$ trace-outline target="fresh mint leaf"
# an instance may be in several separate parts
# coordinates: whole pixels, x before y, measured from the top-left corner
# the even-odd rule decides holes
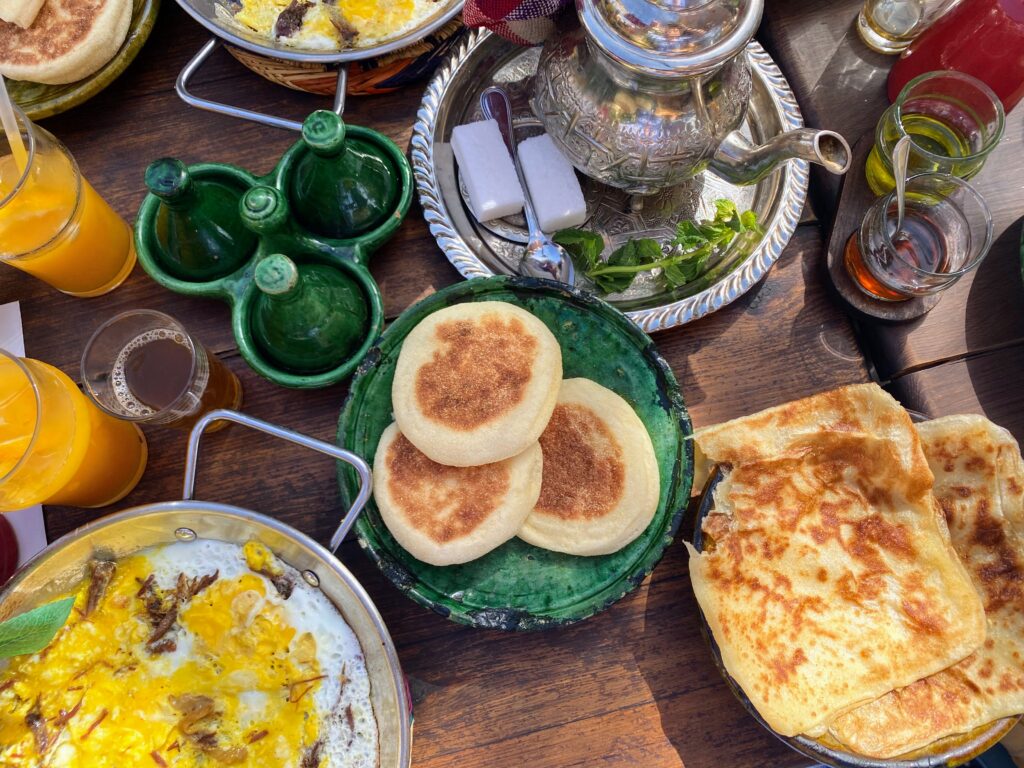
[[[604,249],[604,241],[601,235],[588,231],[576,229],[562,229],[551,238],[568,252],[578,270],[588,272],[601,264],[600,256]]]
[[[0,623],[0,659],[19,655],[36,653],[47,646],[61,627],[65,625],[75,601],[72,596],[64,599],[43,605],[16,616]]]
[[[588,275],[603,293],[618,293],[628,289],[637,273],[648,269],[663,256],[660,242],[650,238],[641,239],[631,239],[611,254],[607,263],[589,271]]]

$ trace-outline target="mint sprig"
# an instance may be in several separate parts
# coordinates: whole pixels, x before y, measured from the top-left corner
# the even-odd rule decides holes
[[[40,606],[11,618],[0,623],[0,659],[19,655],[36,653],[46,647],[60,629],[67,621],[75,601],[74,597],[70,597]]]
[[[677,287],[697,279],[711,256],[740,236],[751,239],[762,236],[763,232],[753,211],[739,212],[732,200],[720,199],[714,202],[716,211],[714,219],[701,221],[686,220],[678,224],[675,238],[668,244],[669,248],[667,254],[658,241],[650,238],[631,239],[612,253],[605,262],[600,258],[604,248],[603,238],[596,233],[575,229],[560,230],[553,239],[569,253],[577,270],[582,271],[602,293],[620,293],[630,286],[638,273],[661,268],[663,278],[669,287]]]

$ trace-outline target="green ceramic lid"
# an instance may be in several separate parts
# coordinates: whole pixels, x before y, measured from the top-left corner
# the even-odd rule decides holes
[[[344,147],[346,132],[345,124],[340,116],[330,110],[318,110],[309,115],[303,123],[302,134],[304,140],[314,153],[323,156],[337,155]]]
[[[288,205],[283,194],[274,187],[266,186],[256,186],[246,192],[240,203],[240,214],[248,227],[258,233],[272,233],[283,228],[289,217]]]
[[[427,315],[452,304],[474,301],[507,301],[530,311],[547,325],[561,344],[564,378],[587,377],[615,391],[633,406],[652,438],[662,480],[659,508],[648,530],[621,550],[605,557],[579,557],[540,549],[515,538],[474,562],[438,568],[416,560],[395,542],[372,500],[355,525],[363,549],[397,587],[415,601],[461,624],[510,630],[529,630],[571,624],[596,614],[638,587],[658,562],[676,532],[689,497],[693,470],[691,426],[676,379],[650,338],[609,304],[562,284],[541,280],[500,276],[466,281],[445,289],[410,307],[390,326],[359,368],[340,418],[338,442],[346,448],[372,460],[382,431],[393,421],[391,390],[399,349],[408,333]],[[356,493],[355,478],[342,468],[339,472],[343,504],[348,504]]]
[[[294,262],[283,254],[271,254],[261,261],[255,269],[255,280],[258,288],[264,293],[272,295],[279,295],[286,294],[294,289],[298,281],[298,270]]]
[[[145,183],[149,191],[170,203],[180,199],[191,191],[192,187],[191,177],[185,164],[174,158],[161,158],[150,164],[145,173]]]

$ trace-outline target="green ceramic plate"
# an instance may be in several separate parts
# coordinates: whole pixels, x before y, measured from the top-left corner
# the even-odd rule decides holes
[[[355,526],[360,544],[392,582],[415,601],[459,623],[480,627],[527,630],[570,624],[589,617],[634,590],[653,569],[676,532],[689,496],[693,475],[692,442],[683,438],[693,431],[676,380],[650,338],[610,305],[561,284],[527,278],[491,277],[456,284],[410,307],[388,328],[368,354],[355,377],[339,423],[338,443],[372,460],[382,431],[393,421],[391,391],[395,365],[402,342],[415,325],[431,313],[455,303],[489,300],[507,301],[528,310],[545,322],[562,345],[564,377],[587,377],[617,392],[633,406],[651,434],[661,473],[661,495],[658,513],[646,532],[617,553],[598,557],[577,557],[540,549],[515,539],[471,563],[440,568],[417,561],[394,541],[371,500]],[[355,494],[355,477],[339,469],[343,505]]]
[[[14,80],[8,81],[8,88],[13,98],[31,120],[39,120],[68,110],[84,102],[104,89],[120,75],[134,59],[150,34],[157,17],[160,0],[134,0],[133,14],[128,33],[124,42],[114,58],[90,77],[65,85],[49,85]]]

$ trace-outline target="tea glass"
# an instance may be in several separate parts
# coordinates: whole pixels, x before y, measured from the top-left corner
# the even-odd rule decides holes
[[[118,314],[101,325],[87,342],[81,361],[81,376],[86,394],[104,411],[120,419],[147,424],[163,424],[189,428],[206,412],[220,408],[238,409],[242,400],[242,387],[236,375],[211,353],[172,316],[153,310],[132,310]],[[152,342],[173,342],[170,355],[151,357],[144,365],[152,387],[154,377],[170,383],[181,382],[176,392],[162,393],[158,400],[151,397],[146,401],[134,390],[130,368],[136,364],[134,355]],[[220,421],[211,426],[210,431],[225,427],[228,422]]]
[[[907,174],[938,173],[970,179],[980,171],[987,157],[1000,141],[1004,131],[1005,117],[1001,102],[988,86],[972,76],[952,71],[936,71],[919,76],[907,84],[893,104],[883,114],[876,128],[875,144],[867,160],[866,175],[869,186],[876,195],[884,195],[895,188],[892,166],[892,154],[897,141],[908,135],[911,140]]]
[[[847,270],[858,287],[870,297],[887,301],[899,301],[941,292],[978,267],[988,252],[993,240],[993,223],[990,210],[984,199],[971,185],[959,178],[944,174],[923,174],[908,178],[906,185],[906,204],[902,237],[896,233],[898,206],[895,192],[876,200],[865,215],[860,228],[848,241],[844,257]]]
[[[20,128],[21,143],[16,149],[8,135],[0,130],[0,260],[40,279],[66,294],[83,297],[97,296],[113,290],[128,277],[136,261],[132,231],[126,222],[100,197],[81,173],[72,155],[52,134],[31,122],[15,107],[16,119]]]
[[[866,0],[857,20],[857,28],[861,38],[866,45],[876,51],[888,54],[897,54],[906,49],[913,40],[940,17],[954,6],[960,0]]]
[[[40,503],[90,507],[106,506],[122,498],[132,490],[142,476],[147,461],[147,445],[141,430],[135,425],[114,418],[97,408],[63,372],[40,361],[15,357],[0,349],[0,511],[13,511]]]

